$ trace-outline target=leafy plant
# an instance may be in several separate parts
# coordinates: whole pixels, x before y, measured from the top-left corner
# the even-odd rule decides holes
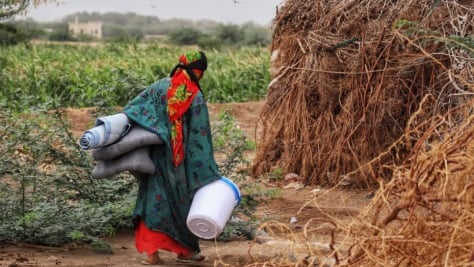
[[[119,179],[98,181],[91,179],[92,161],[83,151],[79,150],[75,140],[68,131],[70,126],[65,123],[59,110],[52,112],[38,109],[35,117],[24,113],[20,114],[8,109],[0,109],[0,137],[3,145],[0,149],[0,236],[1,240],[19,240],[31,243],[57,246],[78,240],[78,232],[83,233],[81,240],[99,244],[98,238],[111,235],[118,229],[131,226],[130,214],[132,213],[136,191],[135,180],[125,175]]]
[[[74,107],[123,106],[146,86],[167,75],[178,62],[178,56],[184,51],[179,47],[163,47],[156,45],[140,45],[134,42],[122,44],[113,43],[95,46],[87,46],[59,44],[39,44],[25,43],[6,47],[0,46],[0,95],[0,101],[21,110],[25,107],[47,106],[50,110],[56,107]],[[235,50],[205,51],[209,61],[209,66],[201,85],[208,101],[212,103],[221,102],[242,102],[261,99],[266,93],[266,89],[270,79],[269,68],[269,53],[263,48],[243,48]]]
[[[230,110],[226,110],[219,116],[219,120],[213,123],[213,137],[215,152],[226,156],[219,162],[221,174],[234,181],[239,186],[242,197],[240,204],[233,211],[233,219],[228,222],[218,240],[225,241],[233,240],[241,237],[250,238],[256,229],[256,225],[259,223],[254,213],[260,202],[270,197],[276,197],[280,195],[281,191],[275,188],[269,189],[264,188],[256,181],[247,180],[247,171],[250,163],[245,154],[255,149],[255,143],[249,140],[246,135],[240,128],[238,123],[232,115]]]
[[[280,168],[275,168],[272,170],[266,175],[268,180],[271,182],[278,182],[282,181],[284,173],[284,171]]]
[[[0,111],[0,139],[2,143],[0,150],[0,240],[18,240],[30,243],[57,246],[72,242],[87,243],[99,253],[110,253],[110,248],[101,237],[112,236],[118,229],[132,229],[131,215],[133,211],[137,190],[135,179],[129,175],[124,173],[114,179],[95,180],[90,177],[93,166],[92,158],[79,149],[75,139],[68,130],[72,127],[65,122],[61,109],[50,111],[44,108],[36,107],[34,116],[29,113],[19,113],[15,110],[3,105]],[[245,215],[249,219],[230,224],[224,232],[233,236],[238,232],[247,231],[256,222],[252,214],[261,199],[271,196],[274,192],[259,188],[257,184],[246,180],[246,169],[249,163],[246,154],[252,145],[228,110],[220,116],[218,121],[212,124],[215,140],[216,153],[223,153],[227,155],[220,163],[222,173],[240,185],[243,200],[234,212],[235,217]]]
[[[245,153],[251,145],[244,132],[240,130],[237,123],[231,114],[229,109],[220,115],[219,119],[215,124],[216,128],[213,132],[213,140],[216,152],[221,153],[226,155],[225,160],[221,164],[220,170],[222,175],[227,177],[236,176],[244,177],[247,173],[245,171],[250,163],[245,157]]]

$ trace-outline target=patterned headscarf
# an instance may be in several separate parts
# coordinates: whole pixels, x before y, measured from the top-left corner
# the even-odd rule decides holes
[[[204,53],[200,51],[191,50],[186,52],[179,57],[179,62],[172,71],[170,75],[171,81],[167,94],[168,116],[172,126],[171,131],[171,144],[173,155],[173,162],[176,168],[184,159],[183,132],[182,117],[188,109],[197,93],[200,89],[199,81],[207,68],[207,59]]]

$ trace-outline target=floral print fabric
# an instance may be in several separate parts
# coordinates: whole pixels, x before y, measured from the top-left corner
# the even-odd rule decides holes
[[[169,119],[172,123],[171,132],[171,144],[173,155],[173,162],[176,167],[184,160],[183,135],[182,115],[187,111],[191,104],[199,89],[199,85],[192,81],[186,69],[180,68],[171,76],[171,85],[167,92],[168,104],[168,111]],[[192,50],[180,56],[178,63],[184,67],[201,59],[201,55],[198,51]],[[194,75],[199,79],[202,75],[202,71],[197,69],[193,69]]]
[[[171,78],[164,78],[151,85],[143,92],[124,107],[125,114],[134,122],[155,133],[164,141],[163,145],[152,146],[151,156],[156,168],[156,173],[152,175],[135,175],[139,182],[139,190],[133,215],[134,219],[142,220],[149,229],[163,232],[171,237],[192,251],[199,252],[198,238],[191,233],[187,227],[186,220],[195,191],[201,187],[220,178],[218,167],[214,159],[211,132],[207,105],[200,90],[196,93],[188,109],[181,117],[182,125],[183,148],[186,156],[181,164],[176,167],[173,163],[172,141],[173,125],[168,118],[168,102],[167,92],[171,82]]]

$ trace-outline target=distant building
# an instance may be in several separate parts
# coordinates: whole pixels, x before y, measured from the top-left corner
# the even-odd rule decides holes
[[[102,39],[102,23],[100,22],[92,22],[80,23],[78,22],[78,18],[76,17],[74,23],[69,22],[69,31],[76,37],[80,35],[89,35],[94,37],[98,39]]]

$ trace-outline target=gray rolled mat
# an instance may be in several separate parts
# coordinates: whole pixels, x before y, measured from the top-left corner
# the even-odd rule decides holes
[[[86,131],[82,135],[79,140],[79,146],[85,150],[92,149],[112,144],[120,139],[124,135],[126,134],[130,127],[130,122],[126,114],[122,113],[117,113],[117,114],[101,117],[97,119],[94,127]]]
[[[92,177],[96,179],[106,178],[110,178],[119,173],[126,171],[143,173],[144,174],[155,174],[155,167],[153,162],[150,156],[150,147],[144,146],[111,160],[99,161],[95,167],[92,172]]]
[[[110,160],[115,158],[128,152],[140,147],[145,146],[151,145],[162,144],[163,142],[158,136],[158,135],[138,125],[133,125],[126,135],[121,138],[120,140],[115,143],[108,146],[98,148],[92,151],[92,155],[93,159],[98,160]]]

